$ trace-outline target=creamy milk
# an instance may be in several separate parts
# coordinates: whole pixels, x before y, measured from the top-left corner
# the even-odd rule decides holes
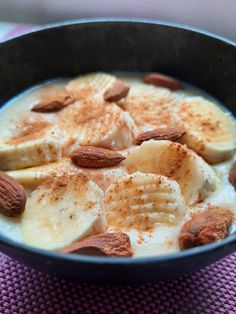
[[[218,189],[213,193],[200,205],[190,208],[186,214],[182,222],[175,226],[157,225],[151,233],[134,231],[125,231],[130,237],[133,248],[136,256],[159,255],[179,251],[178,244],[178,237],[182,224],[189,219],[190,212],[200,210],[204,208],[209,203],[230,209],[236,215],[236,193],[233,186],[229,183],[228,178],[229,170],[235,158],[226,162],[213,166],[220,179],[220,183]],[[30,108],[39,101],[40,90],[46,85],[62,86],[66,84],[68,80],[57,80],[59,81],[48,82],[32,88],[9,101],[1,110],[0,121],[0,144],[17,132],[16,123],[22,118],[26,116],[34,117],[38,113],[31,112]],[[1,234],[16,241],[21,242],[19,228],[20,222],[20,218],[10,218],[0,215],[0,226]],[[213,97],[199,89],[186,84],[184,90],[179,92],[175,92],[175,97],[198,95],[217,102]],[[117,72],[116,75],[127,82],[135,83],[140,80],[139,75]],[[44,118],[52,121],[55,114],[46,114]],[[231,233],[236,229],[236,224],[232,224]],[[122,153],[125,155],[131,148],[128,149]]]

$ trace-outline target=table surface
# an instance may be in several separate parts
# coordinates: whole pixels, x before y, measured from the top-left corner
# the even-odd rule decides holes
[[[130,314],[155,313],[166,314],[164,313],[195,314],[217,314],[219,313],[236,314],[236,252],[218,262],[199,271],[191,275],[187,275],[173,280],[163,281],[156,284],[114,286],[102,285],[98,286],[94,285],[68,281],[40,273],[0,253],[0,313],[6,314],[33,313],[81,313],[86,314],[93,313],[97,314],[118,313]],[[21,25],[0,23],[0,42],[21,33],[29,31],[34,27],[31,25]]]

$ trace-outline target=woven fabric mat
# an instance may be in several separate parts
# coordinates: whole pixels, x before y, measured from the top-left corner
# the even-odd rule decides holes
[[[219,313],[236,314],[236,252],[226,258],[191,275],[154,284],[117,286],[82,284],[68,281],[40,273],[25,266],[4,255],[0,255],[0,313],[6,314],[33,313],[62,313],[105,314],[110,313],[139,314],[148,313],[146,314],[158,313],[163,314],[167,313],[194,314],[217,314]]]
[[[89,284],[82,284],[68,281],[40,273],[25,266],[4,255],[0,254],[0,314],[40,313],[68,313],[97,314],[101,313],[106,314],[110,313],[139,314],[147,313],[148,314],[157,313],[163,314],[167,313],[192,314],[216,314],[221,313],[236,314],[236,253],[235,253],[222,260],[193,274],[176,279],[161,282],[157,284],[150,284],[135,286],[97,286]],[[32,29],[32,25],[0,24],[0,42],[21,33],[26,32]]]

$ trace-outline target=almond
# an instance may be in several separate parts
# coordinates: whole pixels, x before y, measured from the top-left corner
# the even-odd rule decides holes
[[[153,85],[159,87],[164,87],[168,88],[172,90],[178,90],[183,88],[181,83],[177,80],[169,76],[158,73],[153,73],[144,77],[144,83]]]
[[[89,255],[100,255],[114,257],[129,257],[133,256],[130,241],[128,235],[121,233],[108,233],[99,235],[91,236],[64,248],[60,253],[71,253]]]
[[[26,195],[24,189],[16,180],[2,172],[0,172],[0,213],[1,213],[7,216],[14,217],[19,215],[22,214],[25,208],[26,199]]]
[[[157,140],[166,140],[173,141],[173,142],[177,140],[185,134],[185,132],[183,129],[177,128],[158,128],[160,129],[156,129],[142,133],[134,140],[134,144],[136,145],[140,145],[142,142],[147,141],[152,139]]]
[[[229,229],[232,223],[233,217],[232,212],[227,209],[216,207],[211,206],[205,211],[195,214],[192,219],[188,221],[183,225],[179,239],[179,245],[181,250],[182,250],[211,243],[222,239],[226,237],[229,233]]]
[[[56,112],[62,110],[62,109],[75,101],[75,98],[71,95],[66,92],[61,92],[54,95],[48,95],[48,97],[44,97],[40,103],[34,106],[31,110],[32,111],[42,113],[49,113]]]
[[[124,82],[121,80],[116,80],[115,83],[104,92],[104,100],[108,102],[116,102],[127,96],[130,89],[129,85]]]
[[[232,167],[229,174],[229,180],[230,182],[234,187],[236,190],[236,162],[235,162]]]
[[[121,161],[125,159],[126,158],[122,155],[116,152],[107,149],[95,147],[80,147],[73,152],[72,151],[71,158],[72,162],[76,165],[81,167],[90,168],[97,168],[112,167],[118,165]]]

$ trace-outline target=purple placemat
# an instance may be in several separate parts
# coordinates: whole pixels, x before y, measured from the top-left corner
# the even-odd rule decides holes
[[[81,284],[60,279],[40,273],[25,266],[4,255],[0,254],[0,314],[39,313],[70,313],[97,314],[101,313],[106,314],[110,313],[137,314],[145,313],[150,314],[155,313],[159,314],[171,313],[182,314],[186,313],[191,314],[217,314],[219,313],[236,314],[236,253],[235,253],[222,260],[191,275],[176,279],[161,282],[157,284],[150,284],[135,286],[97,286],[89,284]],[[13,25],[4,35],[0,40],[5,40],[18,34],[32,29],[33,25]]]
[[[219,313],[236,314],[236,252],[228,257],[191,275],[185,276],[177,279],[165,281],[155,284],[116,286],[81,284],[64,280],[37,272],[3,255],[0,255],[0,313],[8,314],[29,313],[62,313],[105,314],[110,313],[139,314],[148,313],[146,314],[158,313],[163,314],[167,313],[192,314],[217,314]]]

